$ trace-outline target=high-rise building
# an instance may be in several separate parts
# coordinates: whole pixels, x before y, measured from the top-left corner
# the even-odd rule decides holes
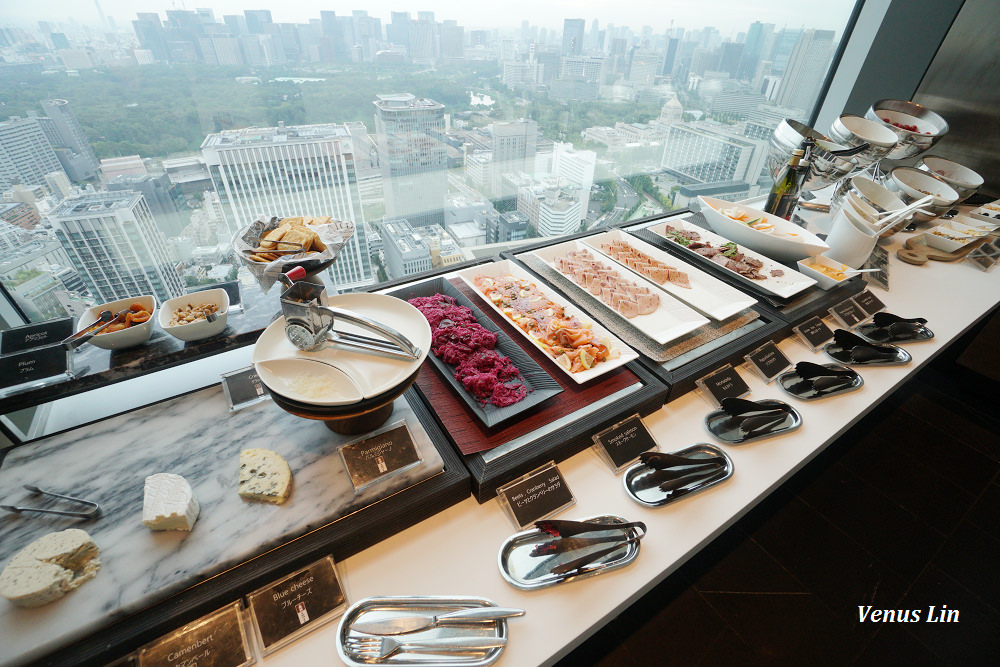
[[[183,283],[169,257],[164,237],[157,227],[141,193],[124,191],[89,194],[67,199],[48,215],[57,239],[69,256],[75,270],[79,273],[91,294],[103,302],[154,293],[160,302],[184,294]]]
[[[534,165],[537,148],[538,124],[533,120],[521,120],[495,123],[491,126],[493,139],[492,182],[492,190],[494,194],[500,193],[500,179],[503,173],[518,172],[532,172]]]
[[[251,34],[263,34],[269,32],[269,26],[273,24],[272,16],[270,10],[244,10],[244,15],[246,22],[247,32]]]
[[[0,189],[7,189],[14,180],[24,185],[39,185],[45,183],[45,176],[51,172],[64,170],[45,133],[38,119],[13,116],[8,121],[0,122]]]
[[[68,101],[63,99],[51,99],[41,101],[42,110],[51,121],[60,143],[53,146],[64,169],[72,182],[97,179],[99,163],[83,128],[76,117]]]
[[[586,24],[584,19],[565,19],[564,24],[562,44],[562,55],[580,55],[582,51]]]
[[[346,289],[372,284],[374,280],[368,248],[368,231],[361,204],[354,163],[356,149],[351,132],[341,124],[312,125],[231,130],[209,135],[202,144],[202,154],[221,204],[231,235],[262,215],[291,216],[328,216],[355,223],[355,232],[341,252],[332,268],[336,286]]]
[[[530,226],[536,230],[538,236],[544,237],[561,236],[579,231],[581,222],[586,212],[578,196],[575,188],[567,189],[559,186],[558,179],[552,178],[544,182],[522,187],[518,190],[517,203],[517,210],[527,216]]]
[[[381,168],[387,218],[405,217],[413,227],[431,224],[443,224],[443,209],[447,187],[447,146],[442,139],[445,130],[444,105],[428,98],[418,98],[408,93],[378,95],[375,118],[377,143]]]
[[[833,52],[833,44],[834,30],[814,30],[810,29],[802,32],[789,57],[776,98],[776,105],[806,110],[811,108],[824,80],[828,63]]]
[[[563,79],[572,79],[590,82],[599,82],[602,80],[606,65],[606,59],[602,57],[584,56],[572,56],[560,58],[560,68],[559,77]]]
[[[578,192],[577,197],[582,203],[582,212],[585,216],[589,203],[590,192],[593,182],[596,165],[596,152],[589,150],[576,150],[571,143],[555,143],[553,151],[552,173],[558,177],[563,182],[568,183],[570,188],[575,188]]]
[[[699,121],[671,125],[663,156],[662,166],[683,176],[704,183],[740,181],[754,184],[761,175],[767,154],[767,141],[755,140],[731,134],[732,127],[712,121]]]
[[[165,172],[154,175],[147,174],[137,175],[122,174],[108,180],[107,187],[108,191],[128,191],[141,192],[159,228],[166,238],[180,235],[183,228],[188,222],[179,215],[175,195],[176,189]]]
[[[140,44],[144,50],[149,50],[157,61],[167,61],[169,56],[166,33],[158,14],[154,12],[150,13],[141,12],[136,14],[137,20],[132,21],[133,27]]]
[[[765,57],[765,48],[769,39],[773,39],[774,24],[755,21],[748,29],[740,64],[737,73],[737,78],[744,80],[749,80],[754,76],[758,63]]]
[[[767,58],[762,55],[762,59],[771,60],[771,74],[783,74],[788,64],[791,53],[803,31],[795,29],[782,29],[774,38],[772,50]]]

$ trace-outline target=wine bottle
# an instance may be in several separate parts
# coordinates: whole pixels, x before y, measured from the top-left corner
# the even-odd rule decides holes
[[[803,175],[799,167],[800,161],[805,153],[804,149],[795,149],[791,157],[774,182],[764,208],[766,212],[786,219],[790,219],[798,202],[799,190]]]

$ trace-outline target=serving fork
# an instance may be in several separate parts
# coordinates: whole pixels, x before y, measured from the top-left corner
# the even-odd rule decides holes
[[[506,643],[506,637],[454,637],[404,641],[390,637],[360,636],[351,635],[344,642],[344,647],[352,655],[366,662],[379,662],[398,652],[441,654],[480,652],[496,648],[503,648]]]

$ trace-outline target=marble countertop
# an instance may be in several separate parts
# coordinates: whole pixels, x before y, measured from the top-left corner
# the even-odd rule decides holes
[[[39,514],[0,514],[0,565],[5,565],[16,552],[44,534],[72,527],[86,530],[100,547],[102,567],[96,578],[56,602],[34,609],[19,608],[0,598],[0,665],[23,664],[197,582],[444,470],[442,459],[404,397],[398,399],[387,426],[404,418],[424,459],[420,465],[373,485],[356,496],[337,448],[360,437],[336,435],[320,422],[294,417],[268,401],[230,414],[221,388],[216,386],[14,449],[0,467],[0,498],[6,504],[65,508],[62,500],[30,498],[23,484],[99,502],[104,510],[101,518],[89,521]],[[141,524],[144,477],[161,472],[180,474],[190,482],[202,510],[192,531],[153,532]],[[239,452],[252,446],[275,450],[288,461],[294,476],[292,496],[283,506],[242,500],[236,493]]]

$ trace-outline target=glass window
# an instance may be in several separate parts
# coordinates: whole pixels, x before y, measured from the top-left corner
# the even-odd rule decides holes
[[[683,207],[701,191],[732,200],[755,196],[770,187],[764,166],[768,136],[783,118],[809,119],[854,5],[851,0],[809,0],[795,4],[705,0],[695,3],[591,3],[565,16],[566,6],[515,1],[485,6],[423,2],[420,11],[389,2],[365,3],[367,10],[327,10],[320,2],[296,1],[250,11],[235,1],[208,2],[196,10],[108,0],[94,6],[56,0],[44,3],[6,3],[0,14],[0,93],[6,118],[0,121],[0,279],[5,297],[32,320],[80,313],[86,306],[146,291],[164,300],[197,286],[235,275],[244,283],[248,302],[263,298],[229,245],[234,234],[259,215],[336,217],[353,221],[357,231],[325,278],[345,292],[545,237],[561,236]]]

